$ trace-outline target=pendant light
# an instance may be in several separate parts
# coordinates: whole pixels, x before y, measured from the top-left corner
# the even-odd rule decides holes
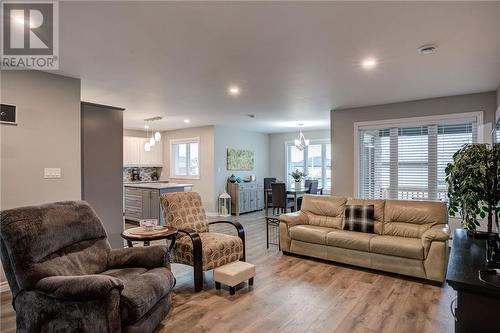
[[[161,138],[161,133],[158,131],[154,132],[152,128],[151,130],[151,134],[149,130],[151,128],[148,124],[153,121],[160,120],[163,118],[158,116],[157,117],[149,118],[143,120],[147,123],[144,127],[146,130],[146,141],[144,145],[144,150],[147,152],[151,151],[151,147],[155,146],[156,142],[160,142]]]
[[[146,124],[144,127],[146,130],[146,142],[144,144],[144,149],[147,153],[148,152],[151,150],[150,140],[148,139],[149,137],[149,125]]]
[[[300,128],[304,125],[303,124],[299,124],[299,132],[298,137],[294,140],[294,144],[297,149],[301,151],[302,151],[309,146],[310,140],[306,139],[302,132]]]

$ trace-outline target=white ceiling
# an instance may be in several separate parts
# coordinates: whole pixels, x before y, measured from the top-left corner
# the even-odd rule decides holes
[[[82,100],[125,107],[125,128],[141,128],[144,124],[142,119],[159,115],[165,118],[157,124],[162,130],[213,124],[226,124],[269,133],[295,130],[297,123],[303,122],[307,129],[328,128],[330,109],[386,103],[432,97],[494,90],[500,81],[500,2],[473,3],[351,2],[136,2],[60,2],[60,73],[82,79]],[[435,43],[440,46],[436,55],[422,56],[415,50],[424,43]],[[374,71],[360,69],[360,61],[368,56],[377,58],[380,63]],[[242,94],[236,98],[227,94],[228,85],[239,85]],[[190,124],[182,123],[185,118],[192,119]],[[247,118],[246,114],[256,114],[254,119]]]

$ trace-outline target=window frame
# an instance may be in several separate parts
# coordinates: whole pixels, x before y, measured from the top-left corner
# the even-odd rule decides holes
[[[496,111],[495,116],[495,123],[492,130],[492,143],[500,144],[500,105],[499,105]]]
[[[399,127],[397,128],[408,127],[413,127],[435,125],[448,124],[452,122],[476,122],[477,126],[477,143],[485,143],[487,140],[484,135],[483,111],[472,111],[474,112],[469,112],[419,117],[415,117],[392,119],[370,121],[358,122],[354,123],[354,177],[354,192],[356,197],[360,197],[359,180],[359,168],[360,164],[359,147],[359,130],[384,128]]]
[[[200,137],[195,137],[191,138],[173,139],[169,140],[170,158],[170,178],[175,179],[201,179],[201,159],[200,153],[201,149],[200,141]],[[186,169],[187,175],[175,175],[175,169],[176,165],[175,164],[176,159],[175,158],[175,153],[174,146],[179,144],[186,144]],[[189,164],[191,152],[190,145],[194,143],[198,144],[198,175],[189,175]]]
[[[331,190],[331,185],[328,189],[325,184],[326,180],[326,173],[327,167],[325,161],[327,146],[329,144],[331,145],[331,139],[310,139],[309,145],[321,144],[321,160],[322,178],[321,180],[323,191],[327,192]],[[294,141],[285,141],[285,174],[286,184],[291,184],[291,178],[289,175],[289,167],[288,169],[290,159],[289,146],[294,146]],[[307,171],[308,166],[307,162],[308,158],[308,147],[301,152],[303,152],[304,166],[304,170]],[[332,181],[332,174],[330,177],[330,184]]]

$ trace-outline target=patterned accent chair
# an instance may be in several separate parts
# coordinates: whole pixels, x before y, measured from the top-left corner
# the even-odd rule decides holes
[[[172,262],[193,266],[194,270],[194,284],[196,292],[201,291],[203,287],[203,272],[222,266],[228,263],[240,260],[245,261],[245,237],[244,230],[241,224],[237,222],[227,221],[222,221],[208,222],[205,211],[203,207],[200,195],[195,192],[177,192],[175,193],[163,194],[160,198],[164,217],[166,224],[175,227],[179,230],[179,234],[176,240],[172,253]],[[217,224],[224,223],[233,225],[237,229],[238,237],[214,232],[209,232],[209,225]]]
[[[92,208],[85,201],[68,201],[1,211],[0,234],[0,251],[2,263],[13,295],[12,304],[16,312],[17,332],[152,332],[169,311],[171,304],[171,291],[175,284],[175,279],[170,270],[170,263],[166,246],[111,249],[104,227]]]

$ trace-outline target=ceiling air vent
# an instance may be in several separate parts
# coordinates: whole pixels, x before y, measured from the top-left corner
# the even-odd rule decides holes
[[[431,54],[435,53],[437,49],[437,45],[433,44],[427,44],[422,46],[417,49],[419,53],[427,55],[427,54]]]

